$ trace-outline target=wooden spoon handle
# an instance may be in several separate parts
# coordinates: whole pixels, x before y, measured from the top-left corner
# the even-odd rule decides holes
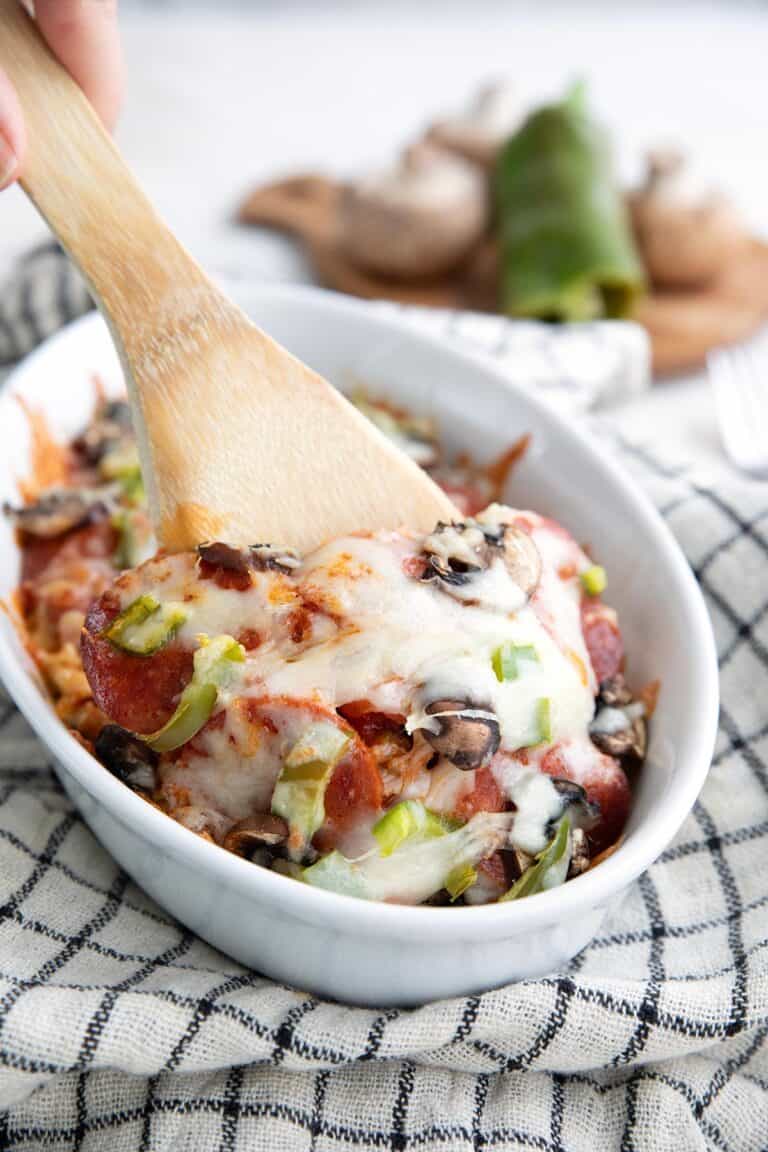
[[[130,301],[145,296],[148,308],[177,278],[199,273],[194,262],[163,226],[82,92],[49,50],[36,27],[18,0],[0,0],[0,64],[15,85],[27,127],[28,143],[20,182],[81,270],[122,340],[130,333],[123,305]],[[155,274],[148,280],[146,270],[149,265]]]

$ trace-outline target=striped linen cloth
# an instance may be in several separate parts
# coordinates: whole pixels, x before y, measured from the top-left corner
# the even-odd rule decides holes
[[[665,516],[699,578],[713,618],[721,664],[722,714],[716,754],[705,790],[675,841],[630,891],[601,934],[567,969],[549,977],[414,1010],[353,1010],[276,984],[220,955],[169,918],[130,882],[93,838],[61,791],[46,754],[8,700],[0,695],[0,1110],[0,1150],[76,1152],[254,1152],[328,1152],[356,1148],[447,1152],[533,1148],[548,1152],[681,1152],[703,1149],[750,1152],[768,1148],[768,561],[768,486],[734,479],[712,484],[688,468],[614,436],[616,449]],[[0,310],[1,356],[8,362],[88,304],[81,286],[58,254],[48,248],[28,262]],[[632,355],[637,386],[645,379],[643,344],[606,352],[602,381],[574,382],[553,343],[568,337],[541,329],[524,334],[500,319],[428,315],[413,322],[447,328],[446,335],[517,363],[520,340],[533,341],[543,379],[548,361],[553,391],[578,392],[583,407],[620,380],[616,356]]]

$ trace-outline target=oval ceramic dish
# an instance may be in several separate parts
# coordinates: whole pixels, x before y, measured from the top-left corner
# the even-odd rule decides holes
[[[718,706],[717,666],[709,619],[698,588],[683,555],[654,509],[597,446],[569,427],[533,397],[510,386],[498,371],[363,305],[315,291],[267,288],[249,292],[241,302],[257,323],[305,361],[341,387],[364,382],[370,392],[436,415],[448,449],[466,449],[480,460],[494,456],[525,431],[532,433],[532,447],[510,481],[506,502],[554,516],[591,547],[610,575],[609,602],[619,610],[633,684],[659,678],[663,684],[652,724],[648,758],[636,788],[631,816],[621,848],[596,868],[558,888],[515,903],[460,908],[408,907],[370,903],[308,887],[252,864],[205,841],[150,806],[111,775],[70,735],[53,713],[6,613],[0,613],[0,673],[12,696],[52,755],[61,781],[96,836],[140,885],[171,913],[219,949],[281,981],[344,1001],[373,1005],[405,1005],[472,992],[556,970],[590,941],[615,898],[665,848],[691,807],[707,774],[714,741]],[[29,471],[30,430],[17,396],[44,412],[56,436],[72,437],[88,419],[94,399],[92,376],[98,372],[111,395],[121,390],[120,369],[104,322],[96,315],[83,319],[44,345],[15,372],[0,402],[0,499],[18,500],[17,479]],[[7,598],[18,582],[18,553],[9,522],[0,523],[0,597]]]

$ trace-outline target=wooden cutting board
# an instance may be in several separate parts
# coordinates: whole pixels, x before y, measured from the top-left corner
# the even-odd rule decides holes
[[[453,274],[436,279],[403,281],[372,275],[348,260],[338,240],[337,209],[342,185],[318,174],[307,174],[264,185],[251,192],[240,207],[239,218],[242,223],[277,229],[293,236],[303,245],[318,280],[326,287],[367,299],[386,299],[415,305],[495,311],[497,302],[498,262],[494,241],[488,239]],[[745,339],[768,320],[768,244],[755,239],[705,292],[651,292],[639,305],[635,317],[650,333],[655,374],[665,376],[700,368],[712,348]]]

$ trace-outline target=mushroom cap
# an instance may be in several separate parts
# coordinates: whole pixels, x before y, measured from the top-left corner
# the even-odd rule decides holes
[[[84,525],[107,517],[109,512],[103,493],[81,489],[55,489],[44,493],[35,503],[15,508],[5,502],[2,507],[3,512],[13,519],[19,529],[28,535],[49,540]]]
[[[418,144],[408,150],[396,168],[349,185],[343,191],[339,201],[338,216],[339,243],[345,255],[361,268],[377,274],[408,279],[426,278],[454,269],[481,239],[488,224],[488,201],[485,178],[474,166],[461,158],[426,144]]]
[[[468,160],[485,168],[490,168],[504,143],[519,127],[526,113],[526,106],[520,97],[518,89],[508,81],[499,81],[483,87],[468,108],[461,114],[436,121],[430,128],[426,137],[428,141],[457,154]]]
[[[116,724],[107,724],[101,730],[96,738],[94,746],[95,753],[100,762],[114,775],[133,790],[150,793],[154,792],[157,783],[156,776],[158,757],[146,742]]]
[[[422,580],[437,580],[444,591],[464,601],[491,604],[516,611],[530,599],[541,578],[542,563],[538,548],[530,535],[511,523],[495,523],[470,519],[460,522],[439,522],[433,532],[425,538],[423,548],[426,564]],[[486,587],[478,578],[501,557],[514,587],[505,582]]]
[[[286,842],[289,831],[288,826],[284,820],[269,813],[257,813],[240,821],[230,828],[223,841],[223,848],[241,856],[251,857],[255,851],[265,848],[275,848]]]
[[[450,761],[454,766],[464,770],[472,770],[482,767],[490,761],[500,745],[500,728],[498,720],[491,711],[477,706],[466,700],[451,700],[441,699],[433,702],[425,708],[426,714],[438,720],[439,726],[436,732],[425,728],[424,735],[436,752]]]
[[[732,205],[703,181],[680,153],[657,153],[650,154],[645,184],[629,195],[628,202],[633,225],[645,266],[653,283],[662,288],[704,288],[714,280],[725,264],[735,256],[747,240],[747,231]]]
[[[502,543],[506,567],[511,577],[528,599],[532,596],[541,579],[542,569],[542,560],[538,549],[531,535],[513,525],[506,524],[504,528]]]

